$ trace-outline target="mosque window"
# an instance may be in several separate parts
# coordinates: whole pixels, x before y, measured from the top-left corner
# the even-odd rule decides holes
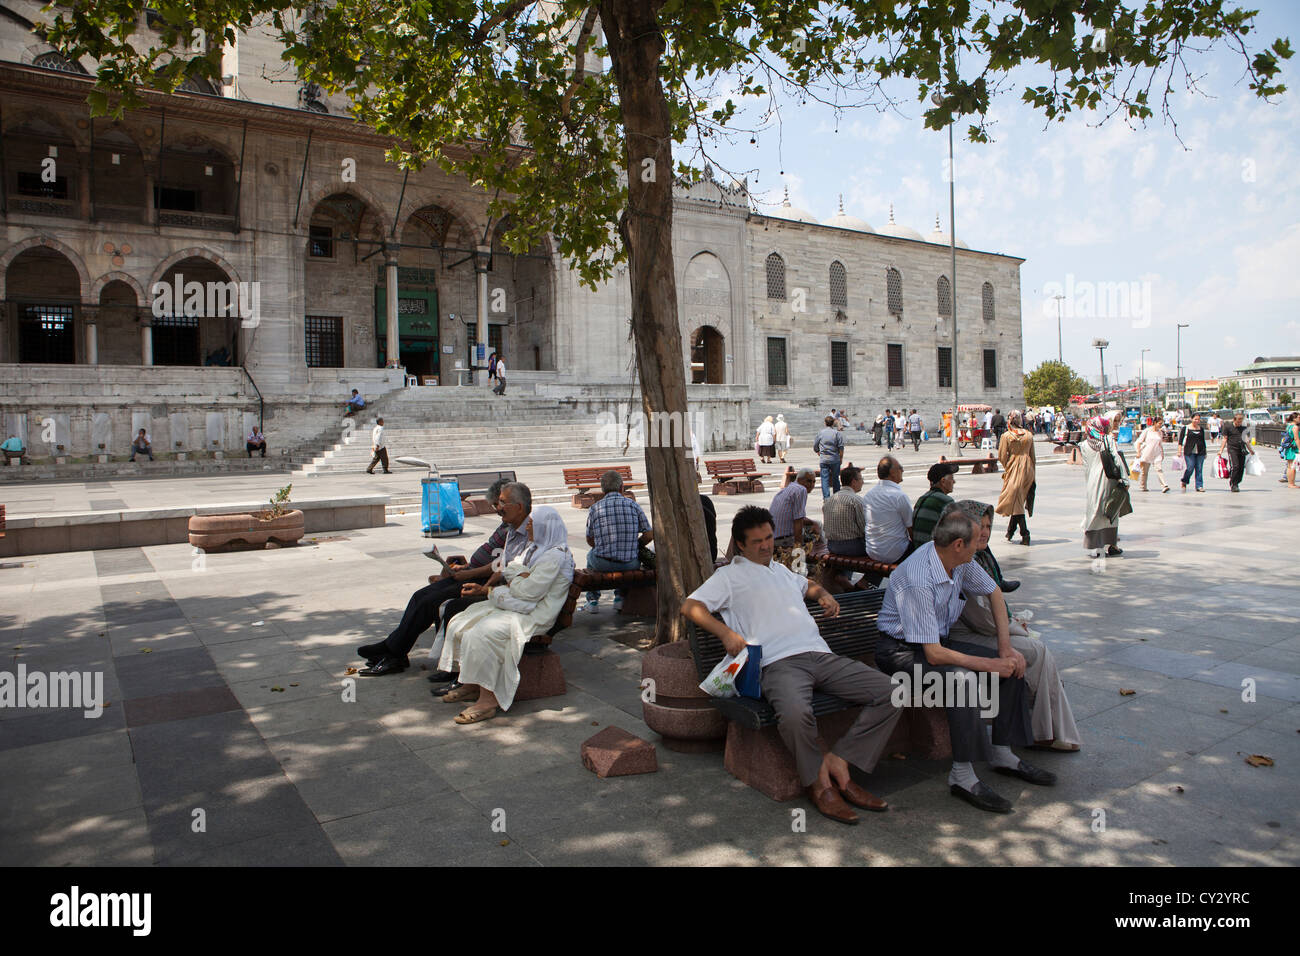
[[[897,269],[889,268],[886,273],[887,283],[887,302],[889,314],[901,316],[903,312],[903,306],[901,274]]]
[[[952,297],[951,284],[949,280],[946,276],[940,276],[937,281],[937,310],[939,315],[944,316],[952,316]]]
[[[835,261],[830,264],[829,273],[830,303],[833,308],[847,309],[848,305],[847,298],[847,280],[845,267],[839,261]]]
[[[937,351],[938,375],[938,387],[942,389],[952,388],[952,347],[939,347]]]
[[[848,343],[844,341],[831,341],[830,346],[831,351],[830,355],[831,387],[848,387],[850,383],[849,374],[849,366]]]
[[[86,75],[87,71],[78,64],[69,60],[57,52],[46,52],[34,58],[32,65],[39,68],[75,74]]]
[[[768,387],[788,387],[787,356],[787,346],[786,339],[782,337],[767,337],[768,375]]]
[[[787,300],[785,266],[783,259],[779,254],[773,253],[767,257],[766,268],[767,298],[782,301]]]
[[[995,318],[995,312],[994,291],[991,283],[985,282],[982,287],[982,312],[983,320],[987,322],[992,322]]]
[[[888,387],[895,388],[900,388],[904,387],[903,345],[892,343],[887,345],[887,363]]]
[[[307,316],[305,324],[305,352],[307,367],[337,368],[344,366],[342,317]]]
[[[983,349],[984,378],[984,388],[989,389],[993,389],[997,387],[996,349]]]

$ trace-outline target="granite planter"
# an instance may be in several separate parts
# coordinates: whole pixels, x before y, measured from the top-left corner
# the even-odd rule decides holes
[[[277,546],[294,544],[304,536],[304,518],[302,510],[291,510],[276,518],[262,519],[265,512],[190,516],[188,524],[188,540],[190,545],[206,552],[229,548],[241,544],[248,547],[265,547],[273,543]]]
[[[647,726],[661,735],[665,746],[677,752],[715,752],[723,749],[727,731],[727,721],[711,702],[711,698],[699,688],[699,679],[688,642],[683,641],[657,646],[644,655],[642,667],[643,688],[649,689],[644,680],[654,680],[653,701],[646,700],[643,692],[643,718]]]

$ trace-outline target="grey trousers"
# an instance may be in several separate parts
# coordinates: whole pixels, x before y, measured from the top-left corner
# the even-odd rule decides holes
[[[816,781],[824,757],[817,741],[818,731],[812,705],[813,690],[830,694],[863,707],[858,719],[831,749],[832,753],[868,773],[874,769],[902,712],[890,702],[893,686],[887,676],[861,662],[831,653],[806,652],[779,660],[762,668],[762,691],[778,715],[778,731],[784,743],[794,756],[801,785],[808,786]]]

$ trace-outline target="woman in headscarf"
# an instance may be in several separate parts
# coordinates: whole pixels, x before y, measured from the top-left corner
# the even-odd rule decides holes
[[[1073,752],[1080,750],[1081,739],[1054,659],[1043,641],[1031,635],[1028,628],[1013,617],[1013,611],[1008,607],[1010,643],[1026,660],[1025,679],[1031,695],[1031,723],[1037,749]],[[960,620],[949,630],[951,638],[997,649],[997,630],[988,596],[977,596],[966,600]],[[1004,582],[1000,567],[988,547],[995,512],[991,505],[967,499],[954,502],[945,509],[958,509],[980,523],[980,535],[976,543],[975,561],[1003,588]]]
[[[1147,492],[1148,473],[1153,468],[1165,494],[1171,490],[1162,472],[1164,458],[1163,443],[1163,431],[1152,417],[1137,440],[1138,463],[1140,470],[1140,491]]]
[[[873,435],[874,443],[878,447],[882,445],[882,440],[884,425],[884,415],[877,415],[871,430]]]
[[[783,414],[778,414],[774,428],[775,448],[781,463],[786,463],[786,454],[790,446],[792,438],[788,425],[785,420]]]
[[[552,507],[538,507],[533,510],[526,526],[530,545],[501,571],[507,584],[487,588],[487,600],[456,615],[449,623],[439,668],[453,672],[458,661],[461,685],[441,698],[447,702],[474,701],[455,720],[464,725],[489,719],[512,705],[520,680],[518,663],[530,638],[551,628],[565,602],[574,576],[574,559],[567,545],[567,530],[559,513]]]
[[[996,513],[1011,518],[1005,535],[1009,542],[1019,527],[1022,545],[1030,546],[1030,536],[1025,513],[1031,509],[1030,499],[1036,482],[1036,462],[1033,435],[1023,427],[1020,411],[1013,411],[1010,416],[1008,430],[1001,436],[998,454],[999,461],[1003,468],[1003,487],[997,503]]]
[[[1127,466],[1112,436],[1124,412],[1118,411],[1109,415],[1098,415],[1087,422],[1085,439],[1079,446],[1085,470],[1086,510],[1081,525],[1084,535],[1084,548],[1092,558],[1100,557],[1103,546],[1110,557],[1124,553],[1118,546],[1118,518],[1133,512],[1128,492]]]
[[[772,416],[767,416],[756,430],[756,443],[758,455],[763,463],[771,463],[775,456],[775,428]]]

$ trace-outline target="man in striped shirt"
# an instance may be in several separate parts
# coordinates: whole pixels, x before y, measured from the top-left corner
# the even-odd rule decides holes
[[[841,489],[823,502],[823,527],[829,550],[832,554],[847,556],[865,556],[866,509],[860,493],[863,486],[862,469],[851,465],[841,471]]]
[[[363,676],[380,676],[400,672],[409,666],[408,654],[422,633],[437,621],[439,606],[460,596],[463,584],[487,579],[493,572],[493,560],[500,554],[506,564],[528,544],[526,534],[509,534],[516,529],[504,518],[501,497],[508,480],[499,478],[485,492],[488,502],[503,520],[487,541],[476,550],[465,565],[456,564],[429,578],[429,584],[415,592],[409,600],[399,624],[384,641],[358,647],[358,654],[370,665],[359,672]],[[529,513],[523,510],[517,524],[522,527]],[[441,675],[444,681],[455,675]]]
[[[951,794],[989,812],[1010,813],[1011,804],[979,780],[972,764],[983,755],[986,741],[980,707],[973,694],[954,694],[955,681],[973,678],[973,671],[997,676],[990,761],[996,771],[1039,785],[1055,784],[1055,775],[1025,763],[1012,752],[1011,745],[1025,746],[1033,744],[1028,694],[1024,679],[1026,660],[1011,646],[1006,605],[999,587],[973,559],[981,528],[967,514],[955,509],[939,519],[930,542],[915,551],[893,572],[877,622],[879,632],[875,654],[877,665],[899,685],[928,684],[933,673],[944,689],[943,701],[947,714],[953,759],[949,780]],[[960,616],[967,596],[989,595],[997,630],[997,650],[950,639],[949,630]]]
[[[818,529],[820,525],[806,517],[806,505],[809,493],[816,486],[816,475],[809,467],[798,470],[795,481],[779,491],[772,500],[770,511],[774,524],[775,547],[793,547],[802,546],[805,525]]]
[[[950,462],[942,462],[931,466],[927,474],[931,489],[918,498],[913,510],[911,537],[914,546],[918,547],[930,540],[933,529],[939,520],[941,512],[950,503],[954,501],[952,494],[955,482],[955,475],[960,466]]]

